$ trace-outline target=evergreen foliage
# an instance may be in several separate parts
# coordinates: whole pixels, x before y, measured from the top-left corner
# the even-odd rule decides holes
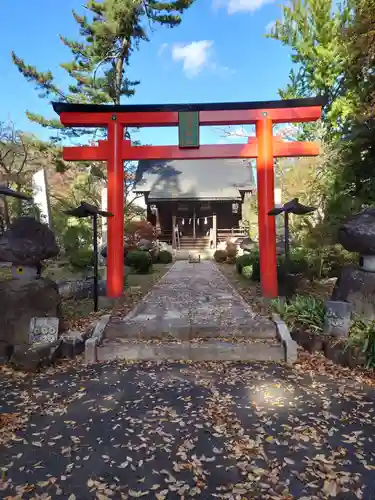
[[[126,76],[131,55],[139,46],[140,42],[149,40],[148,31],[156,25],[166,26],[171,28],[180,24],[184,11],[192,5],[195,0],[173,0],[165,2],[156,0],[86,0],[84,7],[86,13],[82,15],[73,10],[73,15],[79,29],[79,40],[72,40],[60,35],[61,42],[72,52],[72,60],[59,65],[67,72],[72,81],[67,89],[62,89],[51,71],[42,71],[27,63],[12,51],[12,58],[14,63],[25,78],[34,84],[41,98],[72,103],[81,103],[102,104],[107,103],[120,104],[122,97],[130,97],[134,94],[139,81],[131,80]],[[52,119],[27,111],[28,118],[46,128],[60,130],[59,138],[79,136],[88,130],[79,131],[63,128],[57,119]]]

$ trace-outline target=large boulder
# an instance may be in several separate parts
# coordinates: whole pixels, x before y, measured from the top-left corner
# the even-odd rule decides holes
[[[368,272],[354,267],[347,267],[342,269],[341,273],[335,284],[331,299],[335,301],[342,301],[349,302],[351,305],[353,313],[363,316],[371,320],[375,320],[375,273]]]
[[[41,223],[30,217],[20,217],[14,221],[10,227],[3,235],[0,239],[0,261],[10,262],[15,265],[38,266],[41,261],[57,256],[59,252],[59,249],[54,234],[47,225]]]
[[[0,302],[1,306],[0,323],[0,351],[0,356],[5,357],[4,353],[9,352],[9,346],[29,344],[30,319],[34,317],[61,317],[60,297],[57,284],[48,279],[39,279],[35,280],[8,280],[0,282]]]
[[[347,251],[359,253],[363,255],[375,255],[375,208],[368,208],[355,215],[350,217],[340,226],[338,234],[338,241]]]

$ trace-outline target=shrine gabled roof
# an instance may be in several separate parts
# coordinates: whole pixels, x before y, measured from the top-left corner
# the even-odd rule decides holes
[[[228,102],[206,103],[191,103],[169,104],[130,104],[120,105],[98,104],[81,104],[61,102],[52,102],[53,109],[58,114],[63,113],[102,113],[111,112],[115,113],[126,112],[158,112],[169,111],[173,112],[192,111],[213,111],[236,110],[276,109],[286,108],[303,107],[322,106],[326,104],[326,99],[323,97],[313,97],[311,98],[304,98],[268,101]]]
[[[190,200],[196,199],[203,200],[241,200],[241,191],[250,191],[256,188],[250,161],[239,159],[210,159],[208,160],[139,160],[136,175],[136,185],[134,191],[138,193],[149,193],[148,198],[149,202],[185,199]]]

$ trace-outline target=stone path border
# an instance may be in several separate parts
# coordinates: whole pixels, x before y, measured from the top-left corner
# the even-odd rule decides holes
[[[109,314],[104,314],[96,324],[93,331],[92,336],[86,340],[85,347],[85,363],[89,364],[97,362],[98,358],[98,346],[102,343],[104,336],[105,329],[110,319],[111,315]]]
[[[281,319],[279,315],[275,313],[272,314],[272,319],[276,326],[278,335],[284,347],[285,353],[285,363],[292,364],[296,362],[298,357],[298,344],[292,339],[288,328],[285,322]]]

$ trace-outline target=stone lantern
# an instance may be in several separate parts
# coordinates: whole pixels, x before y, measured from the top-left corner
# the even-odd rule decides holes
[[[352,306],[354,313],[362,315],[370,319],[375,319],[375,208],[368,208],[355,215],[349,217],[340,227],[338,233],[338,241],[347,251],[359,254],[359,266],[348,266],[342,269],[332,294],[332,300],[348,301]]]
[[[8,230],[6,230],[0,240],[0,261],[12,263],[12,275],[13,279],[29,280],[41,277],[42,261],[57,256],[59,252],[54,233],[49,229],[47,225],[43,224],[31,217],[20,217],[13,222]]]
[[[0,261],[11,263],[13,279],[0,280],[0,302],[1,306],[0,323],[0,360],[8,360],[11,355],[11,361],[20,366],[28,366],[28,362],[33,358],[38,367],[47,352],[51,353],[50,360],[59,345],[58,332],[59,319],[61,315],[61,306],[58,285],[49,279],[41,277],[42,261],[57,256],[59,251],[54,234],[47,226],[30,217],[20,217],[13,222],[0,238]],[[51,337],[56,338],[55,343],[50,342]]]

